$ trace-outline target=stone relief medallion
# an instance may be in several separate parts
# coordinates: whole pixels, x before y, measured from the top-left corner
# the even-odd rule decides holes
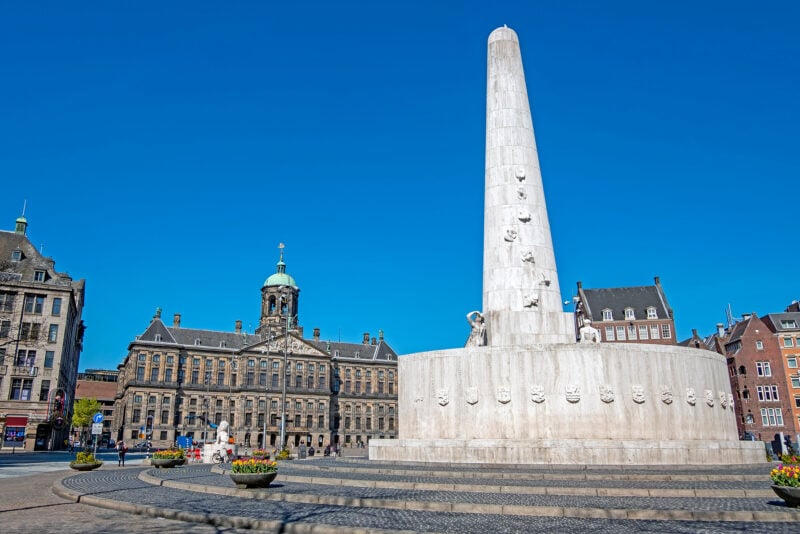
[[[530,212],[529,211],[524,209],[520,209],[518,212],[517,217],[519,221],[526,223],[530,221],[532,217]]]
[[[718,394],[721,406],[726,409],[728,403],[727,394],[723,391],[719,391]]]
[[[606,384],[599,385],[600,399],[605,403],[612,403],[615,399],[615,395],[610,385]]]
[[[527,199],[527,192],[526,192],[524,187],[520,186],[517,190],[517,196],[518,200],[523,200]]]
[[[478,388],[474,386],[466,388],[465,394],[466,402],[471,405],[477,404],[478,400]]]
[[[437,390],[437,399],[439,405],[444,406],[449,403],[449,391],[446,387],[441,389]]]
[[[705,390],[704,391],[704,396],[706,404],[710,407],[714,407],[714,398],[712,390],[708,389],[707,389]]]
[[[575,403],[579,402],[581,397],[580,386],[576,384],[572,383],[565,386],[565,396],[567,401],[571,403]]]
[[[504,236],[504,240],[507,242],[512,242],[516,240],[518,234],[516,230],[512,229],[507,229]]]
[[[695,405],[697,400],[696,395],[694,388],[687,388],[686,391],[686,397],[687,403],[693,406]]]
[[[530,389],[530,395],[533,402],[538,404],[544,402],[545,400],[544,388],[540,385],[533,385]]]
[[[645,403],[645,396],[644,387],[641,385],[632,385],[632,398],[635,403],[640,404]]]
[[[728,396],[728,403],[732,411],[734,408],[734,400],[733,395],[729,393]]]
[[[523,307],[529,308],[538,307],[539,297],[535,295],[524,295],[523,300]]]
[[[506,404],[506,403],[510,402],[511,398],[510,391],[510,386],[497,386],[496,396],[497,400],[502,404]]]
[[[525,180],[526,176],[525,169],[521,167],[518,167],[515,172],[515,175],[518,181],[522,182]]]
[[[673,394],[670,388],[666,385],[662,385],[661,390],[661,398],[662,402],[669,405],[673,402]]]
[[[416,403],[420,403],[424,401],[424,397],[419,395],[415,397],[414,402]]]
[[[532,251],[528,251],[522,255],[522,261],[526,263],[536,264],[535,263],[535,259]]]

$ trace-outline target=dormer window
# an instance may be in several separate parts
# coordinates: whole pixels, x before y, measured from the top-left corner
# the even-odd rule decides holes
[[[227,345],[226,341],[222,340],[224,341],[220,341],[220,345],[219,343],[220,348],[224,348],[228,346]]]
[[[12,251],[11,258],[12,261],[21,261],[22,259],[22,251],[19,249],[17,249]]]
[[[647,319],[656,319],[658,318],[657,314],[656,309],[655,307],[648,307],[647,310]]]
[[[201,345],[201,342],[199,338],[196,338],[194,341],[194,345],[197,346]]]
[[[603,321],[612,321],[613,319],[612,310],[608,309],[604,309],[603,311],[602,309],[602,317]]]
[[[794,319],[790,320],[780,320],[781,328],[790,329],[796,329],[797,327],[797,322]]]
[[[154,339],[157,342],[161,342],[162,340],[161,334],[155,334]]]
[[[633,308],[628,307],[630,308],[625,308],[624,312],[626,321],[627,320],[634,320],[635,318],[635,314]]]
[[[34,281],[37,282],[44,282],[45,280],[46,272],[42,270],[35,270],[34,273]]]
[[[355,358],[358,359],[360,358],[360,352],[356,351],[354,355]]]

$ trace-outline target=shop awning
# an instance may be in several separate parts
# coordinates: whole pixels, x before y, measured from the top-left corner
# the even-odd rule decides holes
[[[18,427],[22,426],[23,427],[27,425],[28,419],[27,417],[13,416],[8,416],[6,419],[6,427]]]

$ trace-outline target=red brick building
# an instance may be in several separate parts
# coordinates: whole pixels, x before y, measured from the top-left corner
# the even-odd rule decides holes
[[[589,321],[601,334],[603,342],[663,344],[676,345],[673,312],[665,296],[659,277],[655,277],[655,285],[651,286],[592,289],[585,289],[579,280],[577,286],[578,294],[575,309],[576,332]]]

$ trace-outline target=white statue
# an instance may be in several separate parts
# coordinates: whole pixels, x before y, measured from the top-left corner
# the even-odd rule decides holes
[[[478,311],[469,312],[466,317],[471,327],[471,332],[466,344],[466,346],[486,346],[486,327],[483,315]]]
[[[580,329],[580,343],[600,343],[600,333],[598,330],[591,326],[591,320],[585,318],[584,325]]]
[[[218,425],[216,441],[214,446],[215,450],[219,452],[219,455],[227,460],[227,453],[229,442],[229,423],[226,421],[221,421],[219,425]]]

